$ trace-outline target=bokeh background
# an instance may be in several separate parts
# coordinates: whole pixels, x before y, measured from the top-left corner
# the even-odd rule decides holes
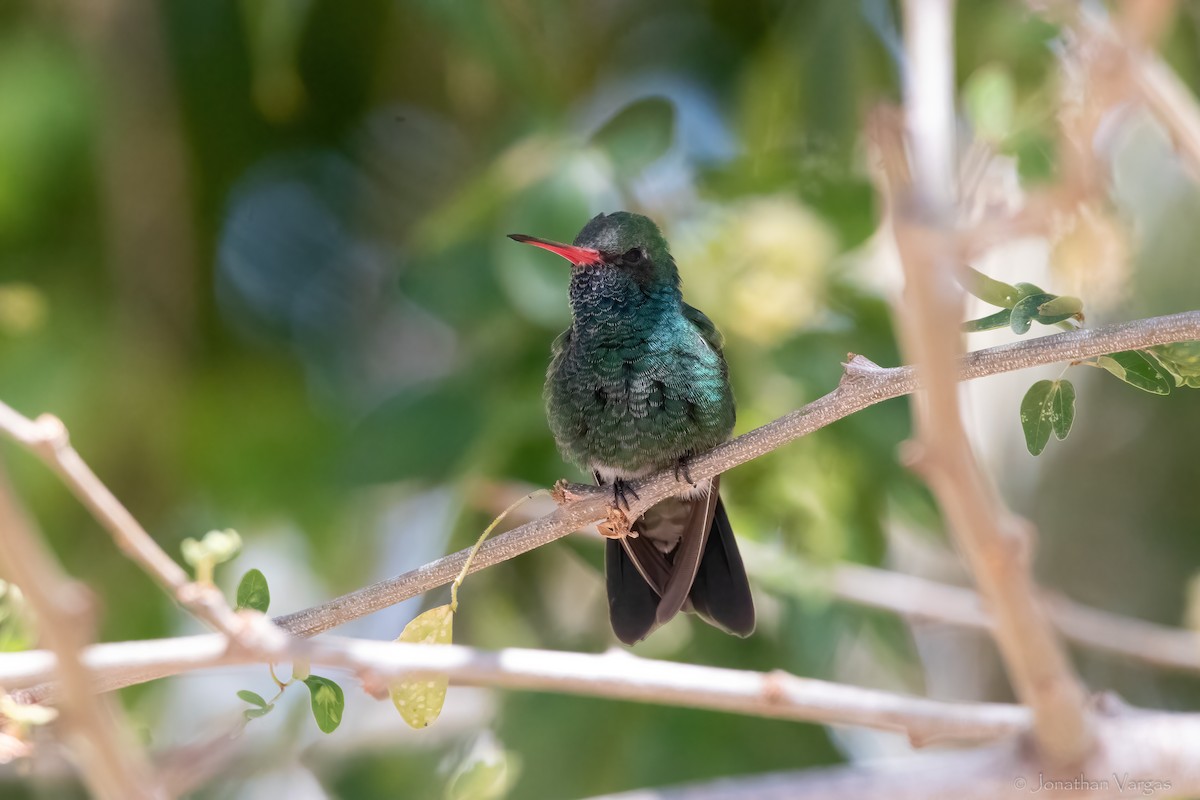
[[[0,398],[25,413],[53,412],[67,422],[77,447],[167,551],[211,528],[237,528],[247,547],[218,577],[227,589],[247,567],[261,568],[272,585],[272,612],[292,611],[466,547],[500,509],[532,488],[582,476],[560,460],[544,421],[540,393],[551,340],[568,324],[566,264],[503,237],[513,231],[567,240],[595,213],[625,208],[653,215],[672,241],[688,297],[724,330],[743,432],[832,389],[847,351],[899,364],[890,310],[898,282],[862,130],[876,107],[898,100],[901,69],[894,8],[888,2],[439,0],[208,0],[0,2]],[[929,494],[895,457],[909,430],[906,400],[874,407],[727,475],[722,488],[752,571],[762,621],[745,642],[681,617],[634,651],[651,657],[811,676],[951,698],[1008,698],[990,643],[976,635],[899,620],[832,600],[823,577],[826,566],[848,560],[964,582]],[[442,721],[417,733],[348,678],[345,723],[328,737],[310,722],[303,687],[290,689],[276,713],[250,725],[197,798],[441,798],[457,772],[481,760],[503,762],[511,798],[563,798],[766,770],[797,769],[905,750],[901,738],[705,712],[540,694],[453,689]],[[1053,370],[984,380],[968,390],[978,444],[1008,501],[1039,525],[1038,577],[1073,598],[1144,619],[1181,624],[1200,551],[1194,444],[1200,437],[1200,395],[1149,396],[1085,366],[1069,372],[1080,391],[1076,431],[1036,460],[1025,452],[1016,408],[1027,385]],[[1199,308],[1200,194],[1162,130],[1144,114],[1126,110],[1094,141],[1074,142],[1107,166],[1086,207],[1066,213],[1051,236],[1008,244],[975,265],[993,275],[1083,296],[1091,323]],[[957,62],[965,137],[978,179],[963,191],[990,208],[1060,180],[1072,79],[1060,65],[1065,33],[1019,3],[960,2]],[[455,640],[483,648],[609,649],[600,540],[581,534],[476,575],[464,584]],[[96,591],[106,641],[196,631],[38,462],[6,446],[4,467],[68,569]],[[241,670],[140,686],[120,696],[150,749],[169,763],[238,725],[238,688],[272,693],[266,670]],[[1078,651],[1075,655],[1090,685],[1152,707],[1196,709],[1197,680]],[[1162,56],[1194,90],[1200,82],[1200,11],[1183,3],[1161,33]],[[0,766],[0,793],[15,798],[81,796],[52,754],[32,767]],[[391,639],[420,608],[445,601],[442,590],[345,627],[352,634]],[[5,647],[28,647],[36,640],[7,621]],[[973,347],[1013,338],[1005,332],[972,338]]]

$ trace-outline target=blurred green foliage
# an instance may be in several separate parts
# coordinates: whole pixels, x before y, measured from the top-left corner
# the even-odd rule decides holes
[[[150,4],[49,4],[12,0],[0,6],[0,398],[24,412],[61,415],[84,457],[170,553],[208,529],[237,528],[250,552],[217,576],[231,582],[250,565],[264,570],[279,612],[364,585],[469,543],[501,507],[486,487],[523,491],[579,474],[562,464],[544,422],[540,394],[551,339],[567,324],[567,269],[503,238],[512,231],[569,240],[595,212],[639,209],[663,223],[680,263],[686,294],[725,331],[742,432],[832,390],[850,351],[889,366],[899,362],[886,293],[854,254],[868,248],[880,214],[860,136],[869,109],[899,95],[895,27],[889,2],[457,2],[181,0]],[[440,797],[448,784],[523,798],[563,798],[748,772],[836,763],[847,751],[824,728],[695,711],[513,691],[438,737],[382,736],[370,747],[336,744],[361,722],[348,702],[344,725],[305,758],[324,788],[339,798]],[[1129,397],[1115,380],[1079,386],[1080,422],[1032,487],[1014,402],[996,429],[1017,448],[1006,463],[1019,489],[1013,500],[1042,526],[1045,581],[1095,604],[1171,622],[1200,553],[1180,442],[1196,432],[1194,399]],[[909,430],[907,402],[891,400],[734,471],[722,481],[736,530],[750,542],[818,564],[843,558],[881,564],[897,525],[935,545],[943,534],[926,490],[894,457]],[[681,619],[638,648],[648,656],[834,678],[846,645],[866,646],[872,679],[920,692],[919,661],[906,627],[891,618],[776,587],[760,592],[761,629],[744,642]],[[1030,185],[1057,176],[1055,29],[1013,4],[960,2],[958,58],[966,114]],[[600,548],[592,541],[565,541],[472,577],[464,586],[457,641],[489,648],[518,645],[598,651],[612,645],[602,594]],[[102,597],[104,639],[146,638],[195,629],[130,562],[44,468],[7,446],[4,466],[66,566]],[[1192,268],[1200,194],[1181,178],[1141,261],[1134,288],[1110,317],[1162,313],[1200,305]],[[1196,685],[1098,662],[1098,688],[1117,688],[1137,703],[1195,704]],[[122,695],[162,748],[187,742],[193,731],[170,716],[169,689],[153,685]],[[1165,54],[1193,87],[1200,76],[1196,25],[1179,23],[1164,42]],[[283,757],[250,754],[200,796],[258,796],[238,787]],[[511,770],[475,768],[462,754],[479,727],[491,728]],[[63,783],[25,783],[6,771],[5,796],[67,797]],[[1193,354],[1179,350],[1171,364],[1194,379]],[[396,636],[407,617],[390,616],[379,638]],[[449,518],[429,510],[449,499]]]

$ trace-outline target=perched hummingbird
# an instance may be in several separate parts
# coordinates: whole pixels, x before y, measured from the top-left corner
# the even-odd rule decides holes
[[[615,502],[628,507],[626,482],[672,466],[692,487],[653,506],[631,525],[636,537],[610,538],[606,543],[606,578],[611,624],[619,640],[633,645],[682,610],[695,612],[708,622],[735,635],[748,636],[755,627],[755,614],[745,570],[719,492],[719,477],[693,484],[687,471],[688,458],[729,439],[736,413],[720,334],[708,317],[682,300],[679,273],[662,234],[649,218],[626,211],[598,215],[586,224],[571,246],[520,234],[510,238],[554,252],[573,264],[569,293],[573,324],[554,341],[545,388],[548,421],[563,456],[592,472],[598,484],[613,485]]]

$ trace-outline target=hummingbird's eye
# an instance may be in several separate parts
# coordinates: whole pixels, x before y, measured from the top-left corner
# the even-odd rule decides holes
[[[622,257],[622,260],[633,267],[641,263],[645,257],[644,251],[640,247],[630,248]]]

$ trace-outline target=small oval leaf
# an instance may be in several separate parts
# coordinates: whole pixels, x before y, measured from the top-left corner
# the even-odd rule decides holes
[[[1038,314],[1042,316],[1055,316],[1060,315],[1073,316],[1082,312],[1083,308],[1083,303],[1081,299],[1073,296],[1057,296],[1038,307]]]
[[[269,704],[266,700],[256,693],[248,690],[239,690],[236,695],[244,701],[261,708],[269,706]]]
[[[972,295],[990,304],[1004,308],[1011,308],[1020,297],[1019,288],[994,279],[978,271],[967,265],[963,265],[959,275],[960,284]]]
[[[1168,372],[1174,377],[1177,387],[1200,388],[1200,342],[1194,341],[1160,345],[1148,349],[1151,353]]]
[[[342,689],[335,681],[316,675],[310,675],[303,680],[310,692],[312,713],[320,730],[326,734],[331,733],[340,725],[344,709],[344,694]]]
[[[1170,372],[1159,364],[1155,358],[1143,351],[1131,350],[1100,356],[1096,364],[1130,385],[1147,392],[1160,395],[1168,395],[1175,381]]]
[[[244,709],[243,712],[244,719],[248,721],[265,716],[273,710],[275,704],[269,704],[260,708],[252,708]]]
[[[448,679],[445,675],[407,679],[391,687],[390,694],[393,702],[399,713],[410,726],[418,729],[427,727],[438,718],[443,707],[448,686]],[[397,641],[424,644],[452,644],[453,612],[448,604],[424,611],[405,626]]]
[[[1071,430],[1075,416],[1075,407],[1076,393],[1072,383],[1064,379],[1055,382],[1055,390],[1051,401],[1052,409],[1051,421],[1055,437],[1059,440],[1064,440]]]
[[[1035,293],[1024,297],[1014,305],[1011,312],[1010,327],[1016,334],[1024,334],[1030,329],[1032,322],[1037,315],[1039,306],[1054,299],[1054,295],[1043,293]]]
[[[1018,300],[1037,294],[1046,294],[1045,290],[1036,285],[1026,282],[1017,282],[1014,286],[1018,291]]]
[[[243,576],[238,585],[236,595],[236,606],[238,610],[249,608],[264,613],[268,610],[270,602],[269,588],[265,577],[259,569],[250,569]]]
[[[1041,380],[1032,385],[1023,398],[1020,408],[1021,422],[1029,452],[1035,456],[1039,455],[1044,449],[1049,440],[1053,428],[1051,398],[1055,391],[1055,381]]]
[[[1010,325],[1011,309],[1006,308],[994,314],[981,318],[964,322],[961,327],[963,331],[968,333],[986,331],[1006,327]]]

